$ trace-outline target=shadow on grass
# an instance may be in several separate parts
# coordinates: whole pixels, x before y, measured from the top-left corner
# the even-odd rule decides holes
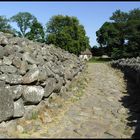
[[[127,76],[128,75],[124,73],[124,78],[126,79],[127,83],[127,92],[125,96],[124,95],[120,102],[122,102],[122,105],[129,110],[129,115],[128,113],[129,117],[127,118],[128,122],[127,125],[131,127],[134,127],[135,129],[135,130],[131,138],[140,138],[140,87],[137,85],[136,84],[131,78]]]

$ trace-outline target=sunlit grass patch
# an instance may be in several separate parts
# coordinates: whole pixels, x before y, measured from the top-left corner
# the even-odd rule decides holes
[[[87,62],[94,63],[103,63],[111,61],[111,58],[105,58],[97,57],[93,57]]]

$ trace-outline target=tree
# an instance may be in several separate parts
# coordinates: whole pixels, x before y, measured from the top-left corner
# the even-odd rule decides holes
[[[135,57],[140,55],[140,9],[133,9],[135,10],[131,10],[129,13],[129,16],[127,24],[126,33],[126,37],[128,41],[126,53],[127,52],[131,58],[132,56]]]
[[[140,20],[140,9],[138,8],[136,8],[130,11],[129,12],[128,20]]]
[[[120,32],[119,35],[122,40],[122,44],[119,45],[122,46],[123,49],[122,50],[120,46],[119,49],[113,49],[112,54],[112,55],[118,57],[118,58],[125,57],[135,57],[140,55],[140,10],[139,8],[135,8],[127,13],[119,11],[118,12],[116,11],[110,19],[114,20],[116,23],[116,28],[121,31]],[[127,40],[127,42],[125,45],[125,40]],[[116,13],[116,17],[114,16]]]
[[[85,27],[80,24],[78,19],[75,17],[66,16],[60,15],[56,15],[58,16],[53,16],[47,24],[46,23],[47,29],[47,35],[46,42],[49,44],[54,44],[54,45],[59,47],[77,55],[79,55],[81,51],[84,51],[85,49],[90,47],[89,44],[89,39],[86,35],[86,33],[84,28]]]
[[[43,27],[41,24],[42,23],[40,23],[36,20],[34,20],[30,28],[30,32],[27,33],[26,36],[28,39],[33,40],[38,42],[42,42],[42,44],[45,40],[45,35]]]
[[[14,16],[11,17],[11,21],[14,22],[16,22],[18,27],[19,27],[19,30],[21,31],[17,31],[17,34],[20,36],[25,37],[28,29],[30,29],[31,26],[34,20],[36,20],[36,18],[31,14],[27,12],[20,12]]]
[[[115,27],[115,24],[114,23],[106,22],[102,25],[102,26],[96,33],[97,38],[97,42],[99,43],[102,48],[103,51],[104,49],[104,53],[105,53],[110,56],[111,56],[112,47],[117,47],[121,44],[120,42],[119,29],[118,31]]]
[[[128,13],[120,11],[121,10],[116,10],[110,18],[111,22],[105,22],[101,27],[96,33],[97,37],[97,40],[101,47],[104,47],[108,54],[113,58],[118,59],[124,57],[135,57],[140,55],[140,9],[137,8],[130,11]]]
[[[128,14],[125,12],[120,11],[122,10],[116,10],[110,18],[110,20],[114,20],[115,23],[119,23],[126,22],[128,18]]]
[[[9,19],[8,19],[4,16],[0,16],[0,31],[3,32],[8,33],[12,33],[12,28],[10,24],[9,23]]]
[[[91,49],[92,55],[95,56],[102,56],[104,53],[104,48],[96,46],[95,44]]]

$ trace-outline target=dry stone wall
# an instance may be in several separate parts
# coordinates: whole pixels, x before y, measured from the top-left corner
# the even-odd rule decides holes
[[[59,48],[56,48],[52,45],[47,45],[43,43],[34,42],[29,40],[25,38],[14,37],[10,34],[5,34],[0,31],[0,122],[13,118],[20,117],[24,116],[25,110],[25,105],[35,105],[41,102],[45,98],[49,97],[53,93],[59,94],[65,88],[75,76],[83,70],[85,66],[83,61],[81,61],[78,57],[63,50]]]
[[[140,83],[140,57],[136,57],[138,58],[133,58],[121,59],[114,61],[111,62],[111,65],[114,67],[121,69],[126,75],[127,76],[133,80],[139,87]]]

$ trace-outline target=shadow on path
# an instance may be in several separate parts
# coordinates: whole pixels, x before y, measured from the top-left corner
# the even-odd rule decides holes
[[[131,138],[140,138],[140,87],[138,85],[137,86],[135,82],[124,73],[124,77],[127,82],[127,92],[125,96],[124,95],[120,102],[122,102],[122,105],[126,108],[128,108],[129,112],[128,116],[129,114],[129,117],[127,118],[128,122],[127,125],[131,127],[132,127],[136,128],[133,130],[135,130]]]

